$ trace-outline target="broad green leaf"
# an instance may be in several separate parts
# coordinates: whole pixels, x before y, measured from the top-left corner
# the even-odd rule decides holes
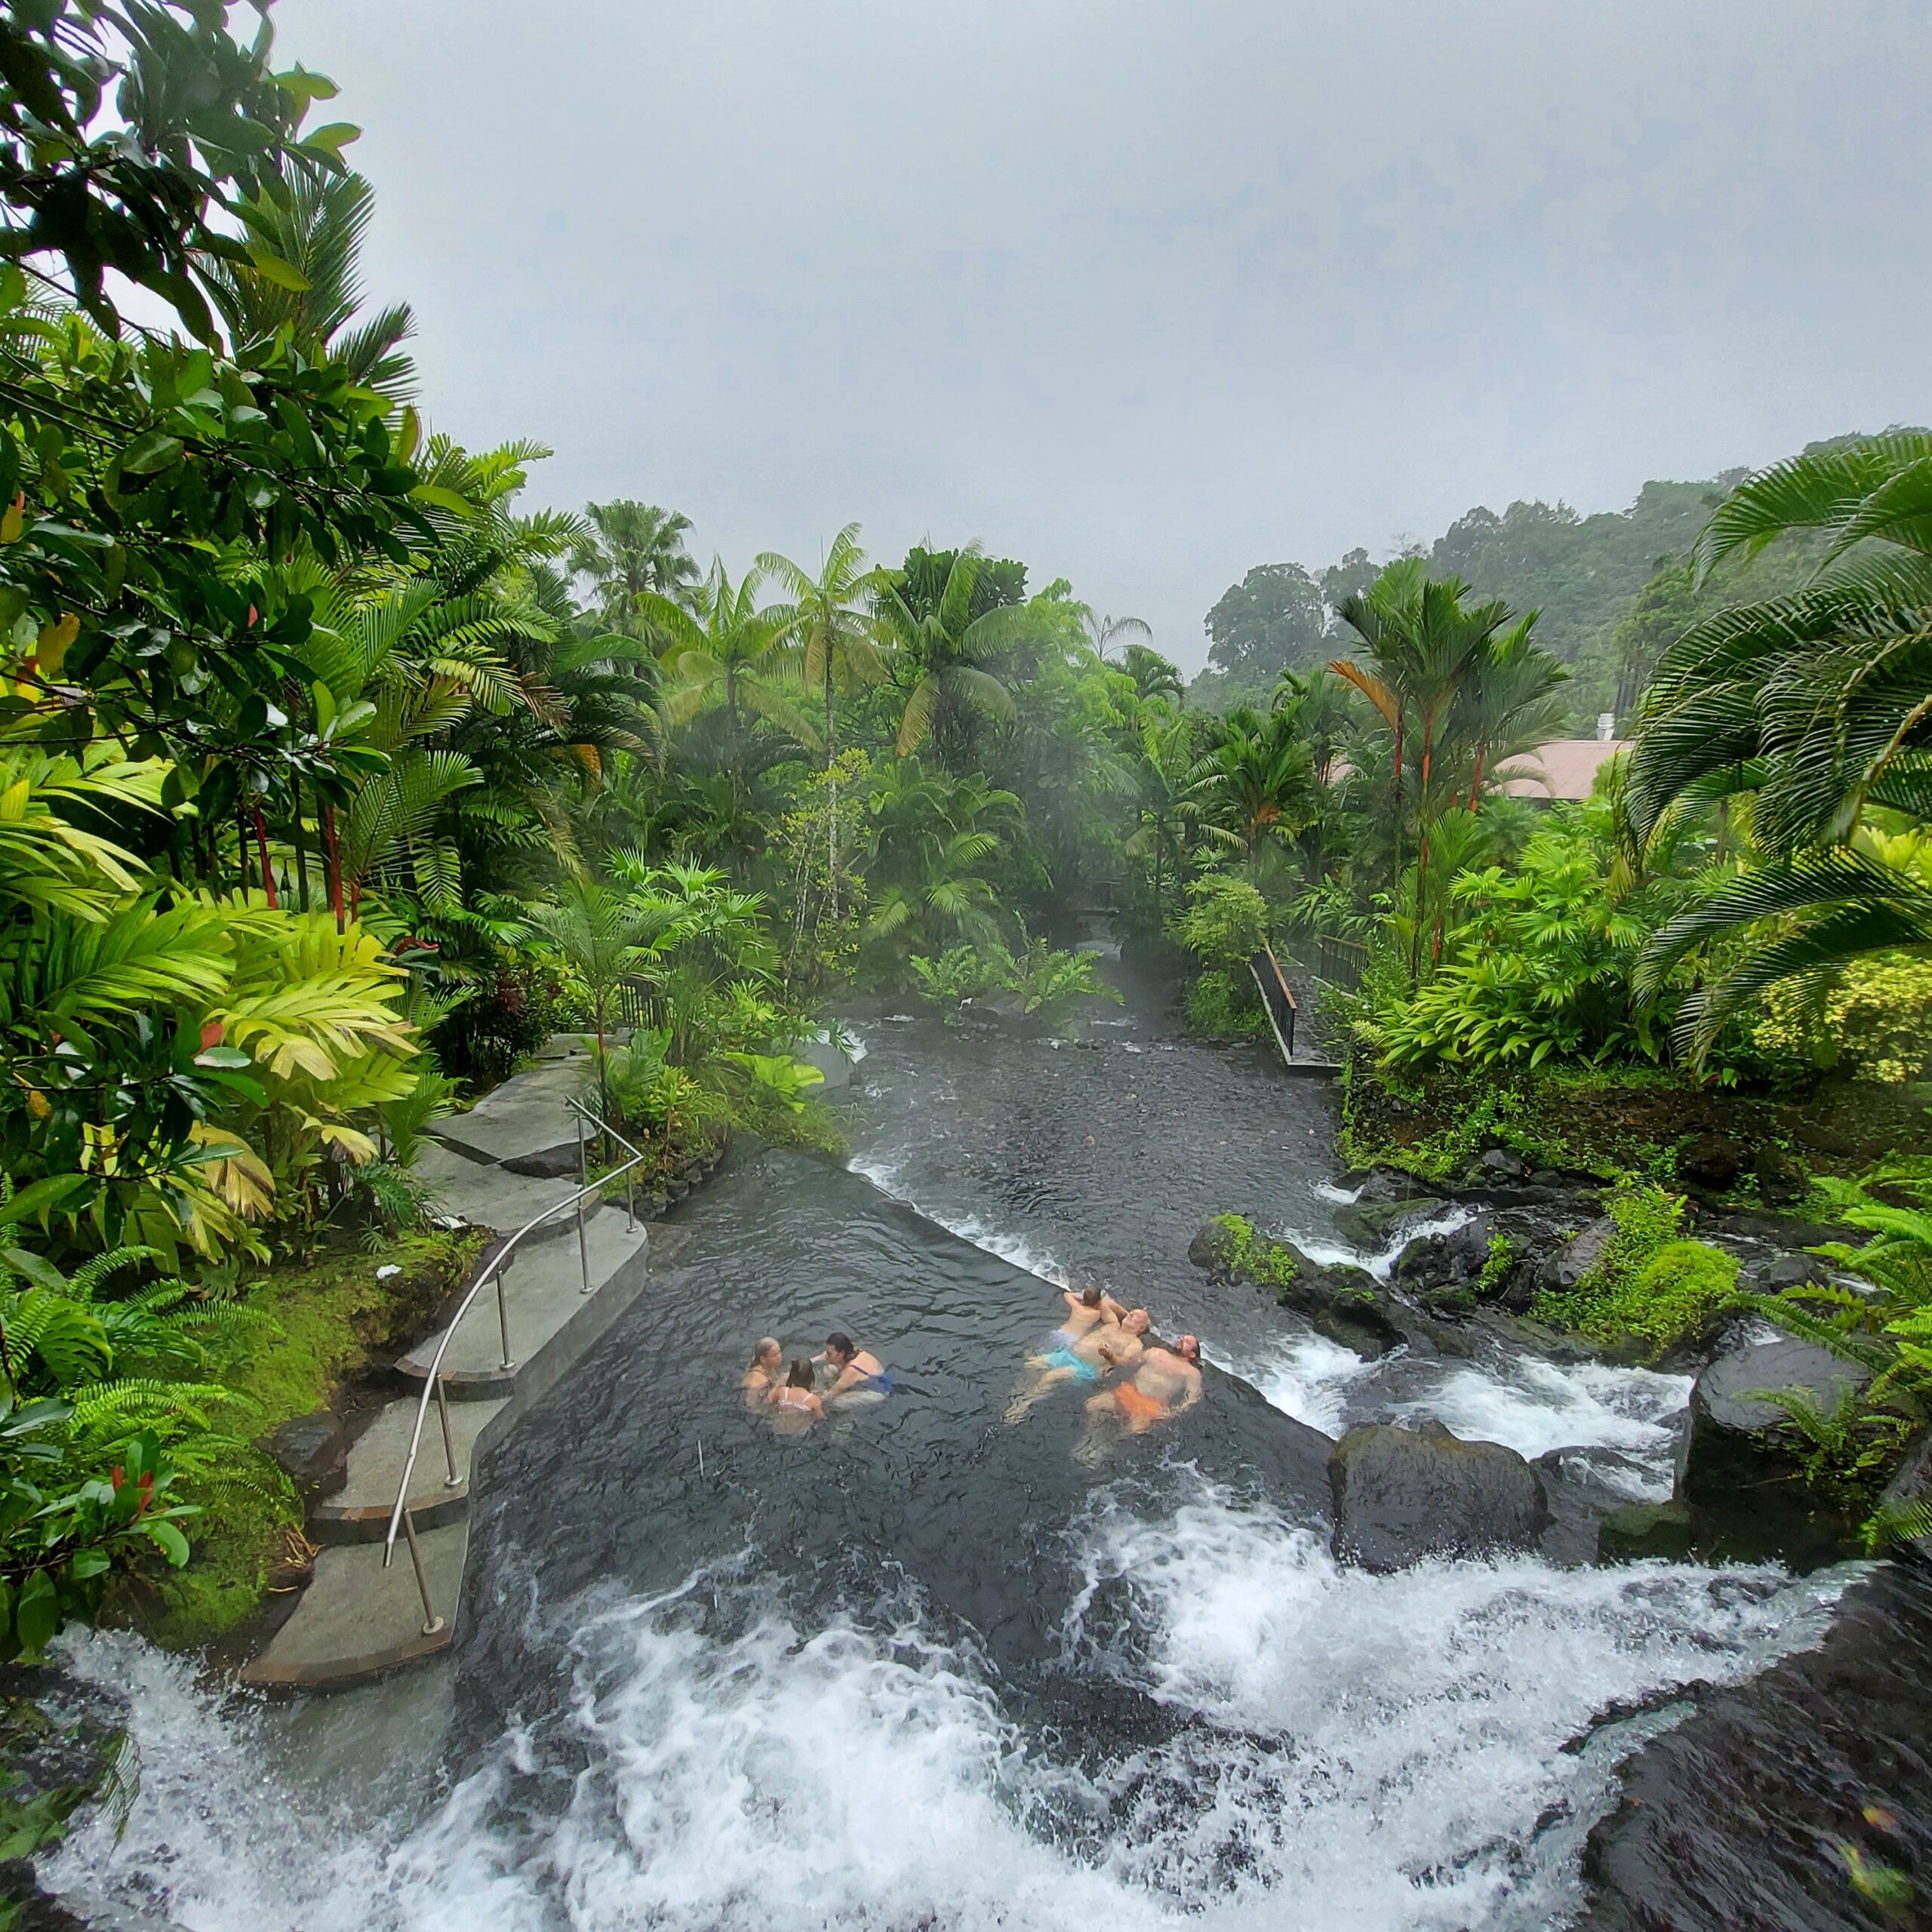
[[[58,1592],[51,1575],[44,1570],[36,1571],[21,1588],[15,1608],[15,1626],[23,1651],[36,1657],[60,1629],[60,1618]]]
[[[163,1552],[171,1566],[180,1569],[186,1566],[190,1557],[189,1545],[179,1529],[171,1522],[162,1519],[146,1525],[149,1537]]]
[[[184,448],[180,439],[158,429],[152,429],[137,438],[122,454],[120,467],[124,472],[146,475],[166,468],[180,459]]]
[[[251,259],[255,271],[266,280],[294,293],[308,292],[312,285],[294,266],[266,250],[251,250]]]

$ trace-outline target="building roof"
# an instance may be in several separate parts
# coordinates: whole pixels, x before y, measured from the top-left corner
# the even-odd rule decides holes
[[[1613,737],[1553,740],[1507,761],[1497,768],[1503,792],[1509,795],[1546,801],[1583,800],[1591,795],[1599,769],[1610,760],[1629,748],[1632,741]]]

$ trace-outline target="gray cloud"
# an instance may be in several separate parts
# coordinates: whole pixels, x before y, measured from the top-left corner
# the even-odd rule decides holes
[[[1644,479],[1772,458],[1817,435],[1929,414],[1923,184],[1932,168],[1927,6],[1898,0],[709,0],[700,8],[595,0],[537,8],[500,0],[280,0],[281,52],[334,75],[381,201],[367,265],[374,293],[416,303],[426,397],[437,424],[472,444],[528,435],[555,447],[534,487],[559,504],[623,493],[678,505],[736,570],[764,546],[804,556],[853,516],[876,555],[976,535],[1109,610],[1145,615],[1172,655],[1198,664],[1205,608],[1248,565],[1432,534],[1472,503],[1543,494],[1594,509],[1626,502]]]

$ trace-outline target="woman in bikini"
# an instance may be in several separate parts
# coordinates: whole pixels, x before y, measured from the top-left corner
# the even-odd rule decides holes
[[[871,1396],[879,1398],[893,1392],[892,1375],[872,1352],[857,1347],[849,1336],[836,1331],[828,1337],[823,1358],[835,1373],[835,1378],[826,1395],[829,1399]]]
[[[824,1402],[815,1389],[815,1374],[812,1363],[803,1357],[793,1359],[785,1383],[771,1386],[765,1399],[775,1410],[774,1423],[783,1433],[802,1434],[824,1416]]]

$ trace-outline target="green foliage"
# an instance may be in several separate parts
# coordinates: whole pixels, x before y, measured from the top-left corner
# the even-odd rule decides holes
[[[1254,884],[1226,874],[1213,874],[1194,882],[1189,888],[1189,907],[1177,923],[1176,937],[1209,968],[1246,974],[1250,958],[1267,943],[1269,911],[1267,902]]]
[[[1546,1290],[1537,1298],[1537,1318],[1577,1331],[1601,1343],[1638,1348],[1644,1359],[1655,1361],[1705,1331],[1712,1318],[1737,1298],[1738,1271],[1735,1258],[1706,1243],[1679,1238],[1685,1204],[1682,1198],[1654,1184],[1629,1179],[1614,1191],[1605,1208],[1615,1227],[1600,1263],[1569,1290]]]
[[[1515,1244],[1506,1235],[1493,1232],[1488,1240],[1487,1255],[1478,1279],[1475,1292],[1478,1299],[1488,1299],[1500,1292],[1505,1285],[1518,1258]]]
[[[1263,1037],[1267,1030],[1267,1020],[1247,970],[1244,966],[1236,973],[1213,968],[1200,974],[1187,991],[1185,1008],[1189,1030],[1198,1038],[1215,1041]]]
[[[1807,1483],[1825,1492],[1838,1507],[1853,1515],[1872,1510],[1878,1492],[1897,1465],[1912,1426],[1906,1418],[1873,1409],[1859,1387],[1848,1384],[1841,1388],[1829,1410],[1820,1404],[1813,1392],[1798,1388],[1752,1391],[1752,1398],[1775,1405],[1783,1414],[1784,1430],[1801,1444],[1800,1470]],[[1881,1534],[1885,1525],[1875,1516],[1869,1526],[1874,1541]]]
[[[1225,1236],[1223,1260],[1227,1272],[1235,1278],[1281,1291],[1298,1284],[1303,1273],[1302,1264],[1292,1249],[1263,1234],[1243,1216],[1229,1213],[1214,1216],[1211,1224]]]

